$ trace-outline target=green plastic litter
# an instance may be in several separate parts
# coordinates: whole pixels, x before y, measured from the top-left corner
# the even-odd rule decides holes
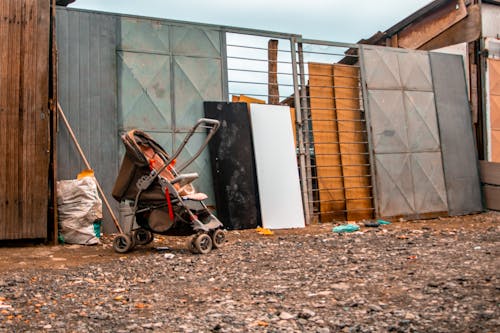
[[[100,238],[101,236],[101,220],[95,220],[93,224],[94,229],[94,233],[97,238]]]
[[[384,220],[379,219],[378,221],[377,219],[377,223],[380,225],[388,225],[392,223]]]
[[[337,233],[350,232],[354,232],[359,230],[361,228],[357,225],[353,224],[345,224],[347,225],[342,225],[334,227],[332,230],[332,231]]]

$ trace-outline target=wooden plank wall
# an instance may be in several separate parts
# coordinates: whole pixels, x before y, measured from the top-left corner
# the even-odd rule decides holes
[[[490,58],[487,60],[489,85],[489,109],[491,132],[491,161],[496,162],[500,162],[500,60]]]
[[[337,118],[337,112],[335,108],[333,69],[332,65],[319,63],[308,63],[309,79],[309,85],[310,103],[315,155],[317,179],[319,193],[320,209],[320,222],[331,222],[334,220],[345,220],[345,212],[346,206],[342,173]]]
[[[368,151],[365,133],[366,129],[362,121],[364,119],[361,112],[359,84],[359,67],[337,64],[333,65],[334,81],[334,90],[336,110],[338,124],[342,171],[344,178],[344,183],[347,215],[347,220],[359,220],[372,218],[373,208],[371,197],[370,171]]]
[[[500,163],[490,162],[484,161],[480,161],[480,175],[481,179],[484,199],[485,208],[492,210],[500,210]]]
[[[0,223],[0,239],[22,239],[47,238],[48,178],[49,148],[48,75],[50,16],[50,0],[4,0],[0,5],[0,58]]]

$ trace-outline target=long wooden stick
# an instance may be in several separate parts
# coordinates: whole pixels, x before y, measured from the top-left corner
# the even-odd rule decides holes
[[[75,145],[79,153],[82,158],[87,169],[92,169],[79,143],[66,117],[58,101],[57,108],[66,126]],[[105,195],[96,177],[97,188],[110,214],[116,227],[121,234],[123,231]]]

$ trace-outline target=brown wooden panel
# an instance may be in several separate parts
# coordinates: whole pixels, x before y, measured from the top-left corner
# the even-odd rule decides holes
[[[500,186],[500,163],[484,161],[480,161],[480,172],[481,182],[487,184]]]
[[[483,188],[483,193],[485,204],[487,209],[494,210],[500,210],[500,186],[484,185]]]
[[[491,140],[490,144],[491,148],[491,162],[500,162],[500,130],[491,129]]]
[[[339,134],[340,147],[342,166],[342,173],[344,177],[344,181],[347,215],[347,220],[359,220],[372,218],[373,206],[371,198],[369,158],[366,154],[368,151],[366,142],[365,129],[363,118],[360,108],[359,73],[359,68],[345,65],[333,65],[334,81],[334,91]]]
[[[0,170],[2,170],[0,178],[0,239],[46,238],[47,230],[49,133],[48,96],[49,20],[50,0],[20,0],[2,1],[0,8],[0,16],[9,18],[0,22],[0,42],[7,47],[1,47],[0,84],[0,113],[2,130],[0,136]]]
[[[345,212],[346,207],[340,155],[340,151],[337,121],[337,113],[335,109],[333,82],[333,66],[328,64],[312,63],[308,63],[309,77],[309,91],[313,134],[315,151],[316,169],[318,180],[318,185],[321,217],[320,218],[321,222],[330,222],[334,220],[345,220]]]
[[[479,5],[472,5],[468,7],[468,16],[449,28],[443,31],[437,36],[418,48],[421,50],[431,50],[465,42],[471,42],[477,40],[481,34],[481,14]]]
[[[489,90],[489,109],[491,133],[491,140],[490,144],[491,148],[491,162],[500,162],[500,60],[494,59],[488,59],[487,62],[488,68]]]
[[[416,49],[418,48],[439,34],[467,16],[467,10],[463,0],[458,1],[459,9],[456,8],[457,2],[451,1],[446,5],[426,16],[421,20],[408,26],[398,34],[398,43],[399,47],[411,49]]]
[[[490,94],[493,95],[500,96],[500,60],[496,59],[489,58],[488,61],[489,80],[490,84]]]

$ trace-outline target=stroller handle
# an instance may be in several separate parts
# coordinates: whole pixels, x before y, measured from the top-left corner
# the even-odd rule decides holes
[[[200,118],[196,123],[189,131],[181,144],[175,152],[167,162],[166,165],[170,164],[172,161],[178,157],[196,131],[200,126],[204,125],[209,131],[205,140],[194,155],[187,161],[180,166],[176,167],[177,171],[179,173],[191,164],[200,155],[207,145],[220,126],[220,122],[218,120],[206,118]]]

